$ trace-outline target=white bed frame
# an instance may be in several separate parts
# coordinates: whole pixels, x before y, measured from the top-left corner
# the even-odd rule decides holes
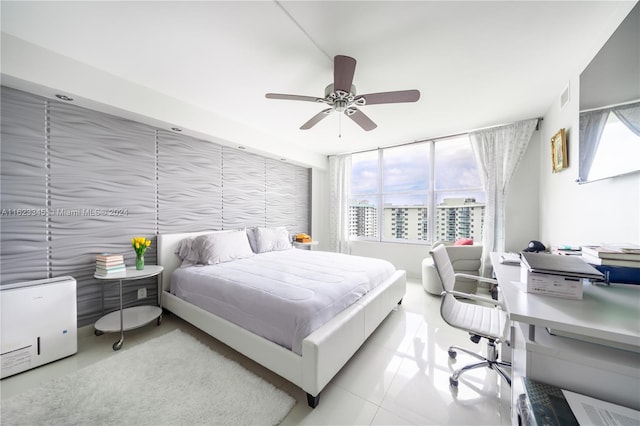
[[[305,338],[302,343],[302,356],[183,300],[170,293],[170,283],[172,272],[180,266],[181,261],[175,253],[177,245],[182,239],[210,233],[215,231],[198,232],[157,235],[158,261],[164,268],[161,278],[162,289],[161,298],[161,306],[186,321],[303,389],[307,394],[308,405],[314,408],[318,404],[321,391],[394,308],[401,302],[406,290],[406,271],[398,270],[387,280]]]

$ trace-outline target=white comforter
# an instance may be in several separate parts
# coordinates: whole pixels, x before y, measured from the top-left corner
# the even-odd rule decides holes
[[[393,274],[396,268],[390,263],[383,260],[327,252],[292,249],[258,254],[249,258],[214,265],[179,268],[174,271],[171,278],[171,292],[181,298],[297,353],[301,355],[301,342],[308,335]]]

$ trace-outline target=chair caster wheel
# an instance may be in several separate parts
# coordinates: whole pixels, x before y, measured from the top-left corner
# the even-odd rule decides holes
[[[450,350],[448,352],[449,357],[453,359],[455,359],[457,355],[456,351]]]
[[[449,379],[449,381],[451,386],[453,387],[457,387],[458,385],[458,380],[454,380],[451,376]]]
[[[114,343],[112,347],[114,351],[117,351],[121,349],[123,344],[123,341],[118,341]]]
[[[161,314],[157,319],[157,326],[160,326],[162,322],[163,317]]]
[[[96,330],[98,329],[94,330],[95,337],[96,336],[100,336],[104,334],[104,332],[100,330]]]

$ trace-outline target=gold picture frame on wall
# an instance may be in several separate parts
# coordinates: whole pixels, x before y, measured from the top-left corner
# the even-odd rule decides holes
[[[568,167],[567,153],[566,131],[562,127],[551,139],[551,146],[552,168],[553,173],[556,173]]]

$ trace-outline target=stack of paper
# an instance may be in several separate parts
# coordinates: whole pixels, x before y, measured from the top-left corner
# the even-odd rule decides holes
[[[507,252],[509,253],[505,253],[501,254],[500,259],[500,263],[508,265],[520,265],[521,263],[519,254],[511,252]]]
[[[576,299],[583,299],[583,284],[585,280],[603,280],[604,276],[601,272],[578,257],[572,256],[560,256],[551,254],[522,252],[521,281],[526,284],[526,292]]]

